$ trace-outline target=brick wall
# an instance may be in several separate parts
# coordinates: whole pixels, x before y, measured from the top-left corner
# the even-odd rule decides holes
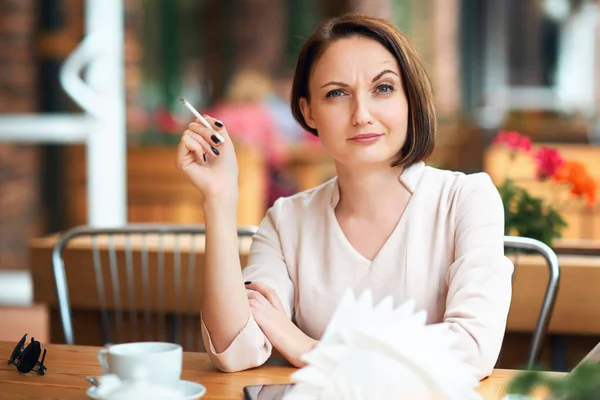
[[[2,113],[13,112],[23,112],[32,111],[35,107],[35,97],[34,28],[36,22],[34,8],[35,0],[0,0],[0,42],[2,51],[0,53],[0,109]]]
[[[27,268],[27,247],[29,238],[39,234],[42,224],[39,218],[40,194],[40,151],[38,146],[19,145],[0,143],[0,269],[20,269]],[[20,113],[36,111],[35,30],[37,0],[0,0],[0,85],[0,113]]]
[[[0,114],[33,113],[39,111],[39,61],[43,59],[63,61],[81,40],[84,27],[83,14],[84,0],[65,0],[61,5],[62,28],[42,32],[38,28],[39,0],[0,0],[0,97]],[[0,269],[28,269],[28,239],[47,233],[47,216],[60,210],[47,210],[45,206],[50,202],[42,200],[43,192],[42,177],[44,154],[41,146],[0,143]],[[141,9],[141,0],[127,0],[125,4],[127,29],[126,34],[126,89],[128,101],[137,101],[141,77],[140,68],[142,55],[139,43]],[[60,98],[55,102],[64,104]]]

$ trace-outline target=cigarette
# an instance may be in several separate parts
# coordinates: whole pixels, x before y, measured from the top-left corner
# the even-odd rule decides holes
[[[191,104],[181,97],[179,100],[205,127],[213,131],[218,140],[222,143],[225,141],[223,137],[216,131],[213,128],[210,124]]]

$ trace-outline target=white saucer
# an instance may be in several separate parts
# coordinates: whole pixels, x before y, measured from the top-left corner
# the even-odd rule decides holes
[[[174,388],[180,390],[184,395],[184,400],[195,400],[200,398],[206,394],[206,388],[202,385],[195,382],[180,380],[174,386]],[[86,391],[87,397],[94,399],[99,399],[95,392],[96,388],[97,387],[93,386]]]

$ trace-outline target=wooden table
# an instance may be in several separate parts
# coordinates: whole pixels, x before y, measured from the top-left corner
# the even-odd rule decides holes
[[[554,251],[558,254],[582,255],[591,256],[600,256],[600,240],[582,239],[556,239],[553,243],[552,247]]]
[[[47,345],[48,351],[45,363],[48,369],[43,377],[33,373],[25,375],[18,373],[14,365],[7,365],[5,360],[11,353],[16,343],[0,341],[0,352],[3,356],[0,366],[0,400],[7,399],[61,399],[66,400],[87,399],[85,392],[89,386],[85,376],[97,376],[101,374],[96,355],[99,348],[87,346]],[[236,373],[223,373],[214,369],[205,353],[184,353],[182,379],[202,383],[207,389],[207,393],[202,399],[243,399],[242,391],[244,386],[265,384],[290,383],[289,375],[296,370],[276,359],[259,368]],[[483,381],[477,391],[487,400],[498,400],[504,395],[506,386],[516,371],[512,370],[495,370],[491,376]]]

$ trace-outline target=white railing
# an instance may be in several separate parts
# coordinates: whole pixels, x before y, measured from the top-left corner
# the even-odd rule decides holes
[[[60,82],[66,92],[83,110],[84,114],[69,114],[65,113],[43,114],[0,115],[0,142],[29,143],[84,143],[86,147],[88,224],[97,227],[121,226],[127,222],[126,203],[126,133],[124,79],[124,69],[123,0],[86,0],[85,11],[86,35],[74,52],[65,60],[60,72]],[[83,72],[85,79],[80,77]]]

